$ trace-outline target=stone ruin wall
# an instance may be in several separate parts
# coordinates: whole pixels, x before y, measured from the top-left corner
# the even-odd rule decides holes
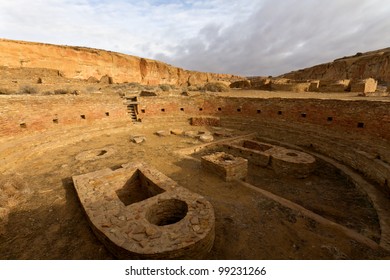
[[[278,98],[268,99],[240,98],[196,98],[178,97],[148,98],[140,98],[140,113],[139,117],[147,121],[163,117],[173,118],[178,120],[181,118],[186,119],[190,116],[202,115],[207,116],[241,118],[250,119],[256,121],[275,121],[285,123],[293,123],[307,125],[313,125],[322,130],[336,131],[344,133],[348,132],[359,135],[368,135],[385,139],[390,140],[390,116],[387,103],[379,102],[351,101],[307,99],[282,99]]]
[[[28,134],[29,133],[67,127],[73,125],[84,126],[82,125],[90,126],[96,124],[106,123],[129,120],[127,114],[125,105],[123,105],[123,100],[119,97],[108,97],[98,96],[94,97],[80,96],[38,96],[20,95],[18,96],[0,96],[0,137]]]
[[[38,68],[55,69],[59,71],[61,75],[68,78],[86,80],[91,77],[99,80],[106,75],[113,78],[113,82],[117,83],[132,82],[151,85],[166,84],[181,86],[184,85],[202,85],[208,82],[219,81],[229,82],[242,79],[242,77],[226,74],[221,74],[192,71],[181,69],[162,62],[108,51],[77,47],[62,46],[0,39],[0,59],[3,66],[11,68]]]
[[[362,79],[354,79],[332,80],[324,80],[326,79],[318,80],[297,80],[282,78],[273,78],[251,77],[248,82],[251,85],[247,87],[261,90],[278,91],[301,92],[346,92],[369,93],[374,93],[377,89],[378,81],[372,78]],[[238,85],[240,83],[234,83],[232,87],[237,84]]]
[[[390,140],[390,117],[387,103],[380,102],[326,100],[304,99],[280,99],[222,98],[191,99],[174,97],[176,98],[141,98],[140,117],[145,122],[159,122],[163,121],[176,122],[188,122],[192,116],[198,116],[219,117],[222,126],[251,131],[255,131],[264,136],[301,146],[306,146],[331,157],[352,167],[379,184],[384,192],[390,194],[390,151],[386,152],[382,150],[380,154],[365,145],[381,141],[385,146]],[[353,138],[354,142],[348,145],[347,138]],[[355,144],[361,142],[361,146]]]
[[[322,130],[335,131],[375,137],[390,140],[390,115],[387,102],[378,102],[302,99],[284,99],[276,98],[268,99],[208,97],[192,98],[179,96],[173,97],[140,97],[139,116],[143,121],[152,121],[160,118],[187,121],[193,116],[206,116],[221,117],[244,118],[256,121],[273,121],[315,126]],[[0,96],[0,132],[2,136],[20,134],[26,131],[46,130],[60,126],[92,124],[101,122],[124,121],[130,122],[123,99],[119,97],[85,96],[36,96],[23,95],[19,96]],[[27,127],[20,127],[24,123]]]
[[[149,123],[171,122],[174,129],[175,123],[188,123],[192,117],[202,116],[220,119],[221,126],[238,128],[243,130],[254,131],[273,139],[280,139],[292,144],[311,146],[320,152],[328,155],[358,170],[384,187],[386,191],[390,191],[390,166],[390,151],[379,155],[375,151],[367,150],[365,143],[381,143],[386,146],[390,139],[390,116],[387,102],[377,102],[304,99],[282,99],[278,98],[266,99],[209,97],[192,98],[181,96],[177,97],[141,97],[138,109],[142,122]],[[90,127],[105,127],[115,125],[127,126],[132,124],[131,120],[126,111],[126,106],[121,98],[114,98],[78,96],[0,96],[0,137],[4,139],[11,137],[17,137],[40,131],[63,130],[66,138],[66,129],[73,126]],[[347,144],[346,139],[354,137],[354,143],[363,143],[359,146]]]

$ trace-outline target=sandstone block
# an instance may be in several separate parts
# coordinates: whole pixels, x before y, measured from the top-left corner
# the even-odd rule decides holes
[[[184,134],[186,137],[195,138],[198,136],[198,132],[196,131],[185,131]]]
[[[201,135],[199,138],[200,141],[205,142],[212,142],[214,139],[212,135],[204,134],[206,135]]]
[[[167,131],[163,130],[160,130],[155,133],[155,134],[161,137],[169,136],[171,134]]]
[[[182,135],[184,131],[182,130],[184,129],[180,129],[176,128],[177,129],[172,129],[170,130],[171,134],[178,135]]]
[[[133,143],[139,144],[145,141],[146,141],[146,137],[144,136],[131,136],[130,138]]]

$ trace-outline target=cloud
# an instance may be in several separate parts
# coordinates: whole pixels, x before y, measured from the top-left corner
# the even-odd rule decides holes
[[[361,51],[365,51],[388,47],[390,43],[390,38],[385,36],[386,30],[390,30],[390,5],[381,1],[360,1],[350,0],[338,1],[302,0],[278,1],[264,0],[249,18],[238,22],[223,30],[210,26],[199,31],[196,37],[185,40],[174,46],[175,51],[170,57],[161,53],[158,57],[173,64],[193,69],[233,73],[248,75],[274,75],[320,63],[331,61],[336,58]],[[205,31],[207,35],[207,40],[203,40]]]
[[[141,1],[119,0],[34,0],[14,0],[12,1],[0,1],[0,37],[13,39],[99,48],[145,57],[158,59],[183,68],[211,72],[234,73],[244,75],[274,75],[328,61],[342,56],[390,46],[390,38],[385,36],[390,28],[390,2],[378,0],[287,0],[237,0],[149,0]]]

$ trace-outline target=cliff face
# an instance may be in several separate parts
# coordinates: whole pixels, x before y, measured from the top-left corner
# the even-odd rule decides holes
[[[0,39],[0,66],[16,68],[20,67],[27,68],[42,68],[59,70],[64,77],[75,79],[87,79],[91,77],[98,79],[105,75],[112,77],[115,83],[132,82],[154,85],[159,84],[184,85],[203,84],[207,82],[218,81],[235,81],[243,78],[233,75],[198,72],[186,70],[172,66],[162,62],[101,50],[87,48],[63,46]]]
[[[357,53],[356,55],[337,59],[332,62],[323,64],[284,74],[281,77],[298,80],[316,79],[325,80],[359,79],[373,78],[381,82],[390,84],[390,48],[364,53]]]

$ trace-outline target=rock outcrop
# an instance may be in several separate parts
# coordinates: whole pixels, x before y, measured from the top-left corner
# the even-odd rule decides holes
[[[363,53],[358,53],[352,56],[337,59],[332,62],[319,65],[284,74],[280,77],[298,80],[307,80],[311,79],[326,80],[357,79],[362,79],[373,78],[381,83],[390,84],[390,48],[389,48]]]
[[[244,78],[227,74],[220,74],[191,71],[178,68],[162,62],[128,55],[102,50],[80,47],[65,46],[0,39],[0,56],[1,66],[12,68],[35,68],[54,69],[59,71],[61,75],[67,78],[87,80],[94,78],[99,80],[103,77],[111,77],[113,83],[134,82],[142,84],[155,85],[160,84],[181,85],[202,85],[208,82],[222,81],[231,82]]]

